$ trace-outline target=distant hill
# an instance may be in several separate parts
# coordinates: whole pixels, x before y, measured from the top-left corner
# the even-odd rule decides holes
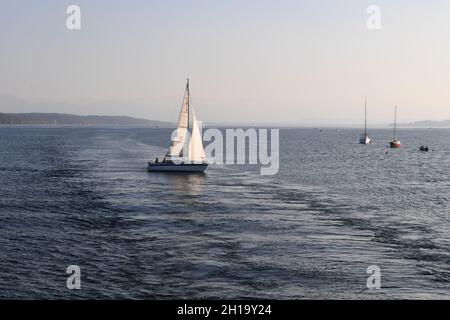
[[[166,122],[156,121],[123,116],[95,116],[97,115],[82,116],[69,114],[49,113],[0,113],[0,124],[17,125],[86,125],[109,126],[134,126],[157,127],[168,127],[172,125]]]
[[[62,101],[29,101],[10,95],[0,93],[0,124],[17,125],[86,125],[109,126],[132,126],[155,127],[172,127],[172,124],[165,122],[122,116],[97,116],[93,115],[85,116],[70,114],[42,112],[36,114],[35,110],[84,110],[83,114],[88,110],[90,110],[89,105],[74,105],[70,103]],[[109,106],[111,102],[105,102],[102,106]]]
[[[450,127],[450,120],[437,121],[427,120],[422,120],[424,121],[420,121],[409,123],[404,124],[400,125],[403,127],[407,127],[426,128],[434,127],[439,128]]]

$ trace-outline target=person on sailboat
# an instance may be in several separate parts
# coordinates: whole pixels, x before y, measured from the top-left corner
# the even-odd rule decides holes
[[[159,163],[159,160],[157,156],[155,162],[155,163]]]

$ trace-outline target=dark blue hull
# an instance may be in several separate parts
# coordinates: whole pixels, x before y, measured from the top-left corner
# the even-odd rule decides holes
[[[205,171],[209,164],[205,163],[198,164],[194,163],[186,163],[176,164],[172,162],[162,162],[160,163],[149,163],[147,169],[150,172],[193,172],[200,173]]]

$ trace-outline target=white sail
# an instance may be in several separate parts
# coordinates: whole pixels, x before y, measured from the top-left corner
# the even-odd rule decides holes
[[[189,144],[189,149],[188,160],[192,162],[205,162],[205,153],[199,128],[194,109],[192,108],[193,119],[192,124],[192,131],[191,138]]]
[[[183,149],[185,142],[187,134],[189,122],[189,81],[187,84],[182,106],[180,112],[177,128],[173,136],[172,135],[171,145],[166,155],[167,157],[172,158],[183,157]]]

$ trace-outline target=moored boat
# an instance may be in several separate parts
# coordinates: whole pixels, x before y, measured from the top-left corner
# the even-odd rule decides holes
[[[394,134],[393,139],[394,140],[390,141],[390,148],[399,148],[401,147],[401,143],[399,139],[398,140],[396,136],[397,118],[397,106],[395,106],[395,110],[394,125]]]
[[[361,144],[370,144],[372,143],[372,139],[368,136],[367,131],[367,100],[365,97],[365,122],[364,133],[365,134],[361,135],[359,142]]]
[[[391,141],[390,144],[390,148],[400,148],[401,146],[401,142],[399,140],[395,139]]]

